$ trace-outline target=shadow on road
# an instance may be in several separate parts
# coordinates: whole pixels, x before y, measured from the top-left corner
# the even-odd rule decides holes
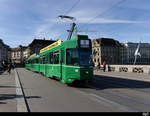
[[[4,71],[2,72],[0,72],[0,75],[9,75],[8,72]]]
[[[99,90],[104,89],[119,88],[131,88],[133,89],[140,88],[138,89],[142,88],[140,89],[145,88],[150,88],[150,82],[141,81],[137,80],[126,79],[119,77],[121,78],[117,77],[106,76],[100,75],[95,75],[94,78],[94,80],[92,84],[90,84],[98,90],[99,88]]]
[[[0,70],[0,75],[3,74],[2,70],[1,72]]]
[[[9,94],[0,94],[0,100],[0,104],[6,104],[6,102],[1,102],[3,100],[7,100],[19,98],[23,98],[24,96],[23,95]],[[42,97],[38,96],[27,96],[24,98],[29,99],[38,99]]]
[[[0,102],[0,104],[6,104],[6,102]]]
[[[0,86],[0,88],[19,88],[21,87],[11,86]]]

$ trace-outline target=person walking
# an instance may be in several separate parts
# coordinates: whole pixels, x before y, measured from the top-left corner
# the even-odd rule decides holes
[[[10,75],[12,66],[11,64],[8,64],[8,72]]]
[[[103,64],[103,70],[105,73],[106,67],[106,61],[104,61]]]
[[[100,62],[98,62],[97,69],[98,72],[100,69]]]
[[[12,69],[14,70],[15,69],[15,65],[13,63],[12,65]]]

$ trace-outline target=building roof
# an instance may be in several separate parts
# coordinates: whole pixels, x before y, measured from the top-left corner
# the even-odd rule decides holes
[[[16,48],[11,48],[11,51],[20,51],[22,47],[23,50],[27,48],[28,47],[20,45]]]
[[[137,47],[139,43],[128,42],[126,43],[122,43],[125,47],[129,47],[136,48]],[[150,48],[150,43],[140,43],[140,48]]]
[[[42,44],[40,43],[45,44],[51,44],[57,41],[53,40],[49,40],[41,39],[34,39],[28,46],[30,47],[36,44]]]
[[[106,46],[117,46],[115,45],[120,46],[122,45],[119,43],[120,42],[111,38],[99,38],[95,40],[99,43],[97,44],[101,44],[103,47],[103,45]]]
[[[10,47],[8,45],[4,44],[3,40],[1,39],[0,38],[0,43],[5,47],[9,49]]]

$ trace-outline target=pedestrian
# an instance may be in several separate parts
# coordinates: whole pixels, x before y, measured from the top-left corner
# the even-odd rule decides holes
[[[8,64],[8,72],[10,75],[12,66],[11,64]]]
[[[15,69],[15,65],[13,63],[12,65],[12,69],[14,70]]]
[[[97,69],[98,72],[100,69],[100,62],[98,62]]]
[[[106,61],[104,61],[103,64],[103,70],[105,73],[106,67]]]
[[[5,71],[5,62],[3,60],[2,65],[2,70]]]

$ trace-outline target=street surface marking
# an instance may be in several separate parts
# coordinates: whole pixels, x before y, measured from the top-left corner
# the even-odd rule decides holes
[[[124,105],[122,105],[114,101],[112,101],[98,95],[91,93],[87,93],[80,90],[75,90],[78,92],[84,95],[89,96],[90,99],[95,100],[96,100],[96,101],[101,103],[102,101],[109,104],[115,106],[113,107],[117,106],[118,108],[123,110],[124,111],[125,110],[131,112],[140,112],[136,110]],[[92,86],[88,86],[88,87],[93,88]]]
[[[129,111],[135,112],[139,112],[138,111],[127,106],[123,105],[120,104],[111,100],[109,100],[105,98],[95,94],[91,93],[92,94],[88,94],[95,97],[98,99],[108,103],[114,105],[118,106],[121,110],[121,108],[128,110]],[[96,89],[100,89],[99,88],[91,86],[92,85],[88,85],[88,87]],[[109,93],[111,93],[110,91]],[[107,93],[108,93],[108,92],[107,91]]]
[[[27,109],[24,98],[22,90],[20,84],[16,70],[15,68],[14,72],[15,70],[15,74],[16,86],[16,93],[17,107],[17,112],[28,112]]]
[[[106,99],[105,98],[92,93],[88,95],[90,95],[96,97],[96,98],[105,102],[111,104],[115,106],[118,106],[118,108],[124,110],[124,109],[129,111],[132,112],[139,112],[136,110],[134,110],[126,106],[120,104],[116,102]]]

